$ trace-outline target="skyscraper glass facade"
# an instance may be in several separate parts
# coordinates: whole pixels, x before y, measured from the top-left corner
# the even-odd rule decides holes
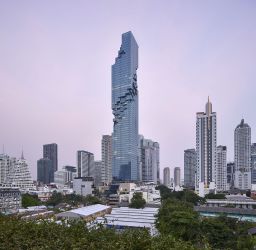
[[[136,181],[139,179],[138,162],[138,96],[137,79],[138,57],[138,45],[131,31],[122,34],[122,43],[114,64],[112,67],[112,109],[114,117],[113,121],[114,123],[112,142],[113,143],[112,172],[114,180],[131,180]]]

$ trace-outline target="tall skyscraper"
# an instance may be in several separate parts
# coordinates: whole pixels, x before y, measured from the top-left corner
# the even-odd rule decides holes
[[[195,188],[195,180],[196,162],[196,153],[195,149],[188,149],[184,151],[184,186],[188,188]]]
[[[199,183],[203,183],[203,187],[209,188],[211,182],[215,183],[216,175],[216,146],[217,142],[216,129],[216,113],[212,111],[212,105],[208,97],[208,101],[207,103],[205,112],[197,112],[196,131],[196,151],[197,157],[196,180],[196,189],[199,190]]]
[[[219,191],[226,191],[228,190],[227,179],[227,150],[226,146],[221,146],[221,145],[217,147],[217,159],[216,178],[216,190]]]
[[[113,179],[118,180],[128,180],[135,181],[139,180],[138,143],[138,96],[137,79],[138,57],[138,45],[131,31],[122,34],[122,43],[114,64],[112,67],[112,109],[114,117],[113,122],[114,122],[113,131],[113,150],[112,167]]]
[[[170,187],[170,168],[169,167],[165,167],[163,171],[163,183],[165,186]]]
[[[54,172],[58,170],[58,148],[56,143],[51,143],[53,144],[49,144],[43,145],[43,158],[47,158],[51,160],[52,161],[52,165],[53,169]]]
[[[180,177],[181,175],[181,171],[179,167],[175,167],[174,170],[174,187],[180,187],[181,185],[181,181]]]
[[[148,139],[144,139],[143,135],[142,137],[141,135],[140,146],[140,155],[141,175],[141,180],[144,182],[154,182],[156,185],[159,180],[158,178],[159,174],[159,145],[158,143]]]
[[[244,124],[244,119],[242,119],[240,124],[236,127],[234,134],[234,147],[235,153],[234,151],[235,159],[235,187],[243,190],[252,188],[251,187],[251,129],[249,125],[245,123]]]
[[[95,173],[94,156],[94,154],[87,151],[79,150],[81,151],[77,151],[77,163],[78,177],[94,177]]]
[[[37,181],[44,184],[48,184],[52,182],[54,182],[54,172],[52,166],[52,161],[48,158],[42,158],[37,161]]]
[[[112,136],[108,135],[103,135],[102,138],[101,144],[102,162],[103,166],[102,168],[101,179],[103,183],[108,185],[112,180]]]
[[[252,184],[256,184],[256,143],[252,143],[251,148],[251,182]]]

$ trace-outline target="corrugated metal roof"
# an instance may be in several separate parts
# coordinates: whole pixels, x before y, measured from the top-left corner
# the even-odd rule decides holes
[[[95,205],[88,206],[75,209],[64,212],[57,214],[57,216],[63,216],[68,215],[69,217],[71,213],[81,216],[89,216],[107,209],[111,207],[99,204],[95,204]]]
[[[105,215],[104,219],[103,217],[97,218],[97,222],[105,224],[114,226],[119,225],[117,226],[132,227],[139,227],[154,228],[154,224],[156,219],[155,216],[158,212],[158,208],[152,208],[136,209],[124,207],[120,207],[122,208],[113,208],[111,214]]]

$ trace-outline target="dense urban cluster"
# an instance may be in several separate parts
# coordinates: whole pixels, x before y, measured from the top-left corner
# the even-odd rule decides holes
[[[254,249],[256,229],[256,201],[254,197],[256,189],[256,143],[251,144],[251,127],[243,121],[234,130],[234,162],[227,162],[227,146],[217,145],[217,115],[212,110],[212,105],[209,98],[204,112],[197,112],[196,117],[196,148],[184,150],[184,178],[181,178],[181,167],[174,168],[174,178],[171,178],[170,167],[163,168],[163,185],[161,185],[160,172],[159,143],[140,135],[138,129],[139,116],[138,112],[139,92],[137,81],[138,57],[138,46],[132,32],[122,33],[122,43],[112,68],[112,94],[113,132],[109,135],[103,135],[101,142],[101,160],[95,160],[93,153],[83,149],[76,150],[76,166],[65,165],[60,169],[58,165],[58,144],[52,143],[43,145],[42,157],[37,162],[37,180],[33,181],[22,151],[21,159],[17,159],[4,153],[0,154],[0,215],[0,249],[170,249]]]

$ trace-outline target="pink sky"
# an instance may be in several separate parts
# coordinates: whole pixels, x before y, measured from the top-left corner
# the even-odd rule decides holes
[[[93,152],[96,159],[100,159],[101,145],[101,135],[112,133],[111,92],[111,68],[121,43],[121,34],[127,31],[132,31],[139,45],[139,66],[138,75],[139,97],[139,130],[141,134],[160,143],[160,160],[161,170],[165,167],[183,167],[183,149],[195,147],[195,113],[203,110],[209,94],[213,105],[213,110],[217,112],[217,143],[228,146],[228,159],[233,160],[233,130],[243,117],[252,129],[252,142],[256,141],[255,135],[256,125],[256,73],[255,69],[256,47],[256,5],[255,1],[125,1],[110,0],[100,1],[0,1],[0,145],[4,144],[6,153],[12,156],[20,156],[22,146],[34,177],[36,177],[36,161],[42,157],[42,144],[56,142],[59,147],[59,170],[63,165],[76,163],[76,150],[83,149]]]

